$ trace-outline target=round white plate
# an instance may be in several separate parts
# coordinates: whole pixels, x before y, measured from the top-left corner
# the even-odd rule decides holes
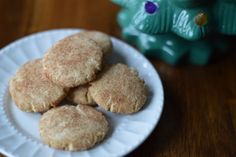
[[[42,57],[44,53],[52,44],[66,36],[77,32],[81,30],[64,29],[62,30],[55,30],[43,32],[28,36],[15,42],[4,48],[0,52],[0,152],[10,157],[82,157],[111,157],[124,156],[136,148],[148,137],[155,127],[160,118],[163,107],[163,89],[161,81],[155,69],[149,61],[144,56],[128,45],[118,39],[112,38],[114,50],[111,60],[112,63],[122,62],[138,70],[140,75],[145,81],[149,89],[149,99],[145,107],[139,112],[135,114],[123,116],[103,111],[110,121],[111,131],[104,141],[88,151],[74,152],[62,151],[50,148],[41,141],[39,136],[38,123],[41,115],[36,113],[26,113],[19,110],[14,104],[10,96],[8,88],[8,81],[15,73],[18,68],[29,60]]]

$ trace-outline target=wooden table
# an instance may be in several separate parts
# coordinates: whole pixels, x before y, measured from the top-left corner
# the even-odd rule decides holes
[[[139,147],[127,157],[217,157],[231,157],[236,156],[236,53],[234,49],[228,56],[205,67],[184,66],[178,67],[173,67],[154,59],[150,59],[159,72],[163,81],[165,92],[165,106],[163,115],[157,127],[150,137]],[[28,34],[39,31],[57,28],[78,28],[95,29],[103,31],[111,35],[119,37],[120,30],[116,22],[116,15],[118,8],[107,0],[11,0],[0,0],[0,48],[15,40]]]

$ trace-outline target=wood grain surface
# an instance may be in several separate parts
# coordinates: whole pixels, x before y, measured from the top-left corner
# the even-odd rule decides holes
[[[149,138],[139,147],[126,157],[236,157],[236,54],[236,50],[232,49],[228,55],[221,59],[215,61],[206,67],[184,66],[173,67],[155,59],[150,59],[159,72],[163,81],[165,92],[165,108],[160,122],[155,130]],[[34,32],[57,28],[79,28],[94,29],[102,31],[119,38],[120,30],[116,22],[116,14],[119,9],[108,0],[0,0],[0,48],[19,38]]]

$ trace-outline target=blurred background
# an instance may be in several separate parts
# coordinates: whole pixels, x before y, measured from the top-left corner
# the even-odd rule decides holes
[[[68,0],[70,1],[62,0],[0,0],[0,17],[1,21],[0,26],[0,47],[4,46],[8,43],[18,38],[28,34],[36,32],[50,29],[63,28],[75,28],[94,29],[102,31],[112,35],[119,36],[119,29],[116,23],[116,14],[119,8],[108,0]]]

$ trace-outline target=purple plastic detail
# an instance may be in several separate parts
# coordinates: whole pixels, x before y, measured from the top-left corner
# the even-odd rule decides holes
[[[158,4],[150,1],[147,1],[145,4],[145,11],[150,14],[153,14],[159,10],[159,8]]]

